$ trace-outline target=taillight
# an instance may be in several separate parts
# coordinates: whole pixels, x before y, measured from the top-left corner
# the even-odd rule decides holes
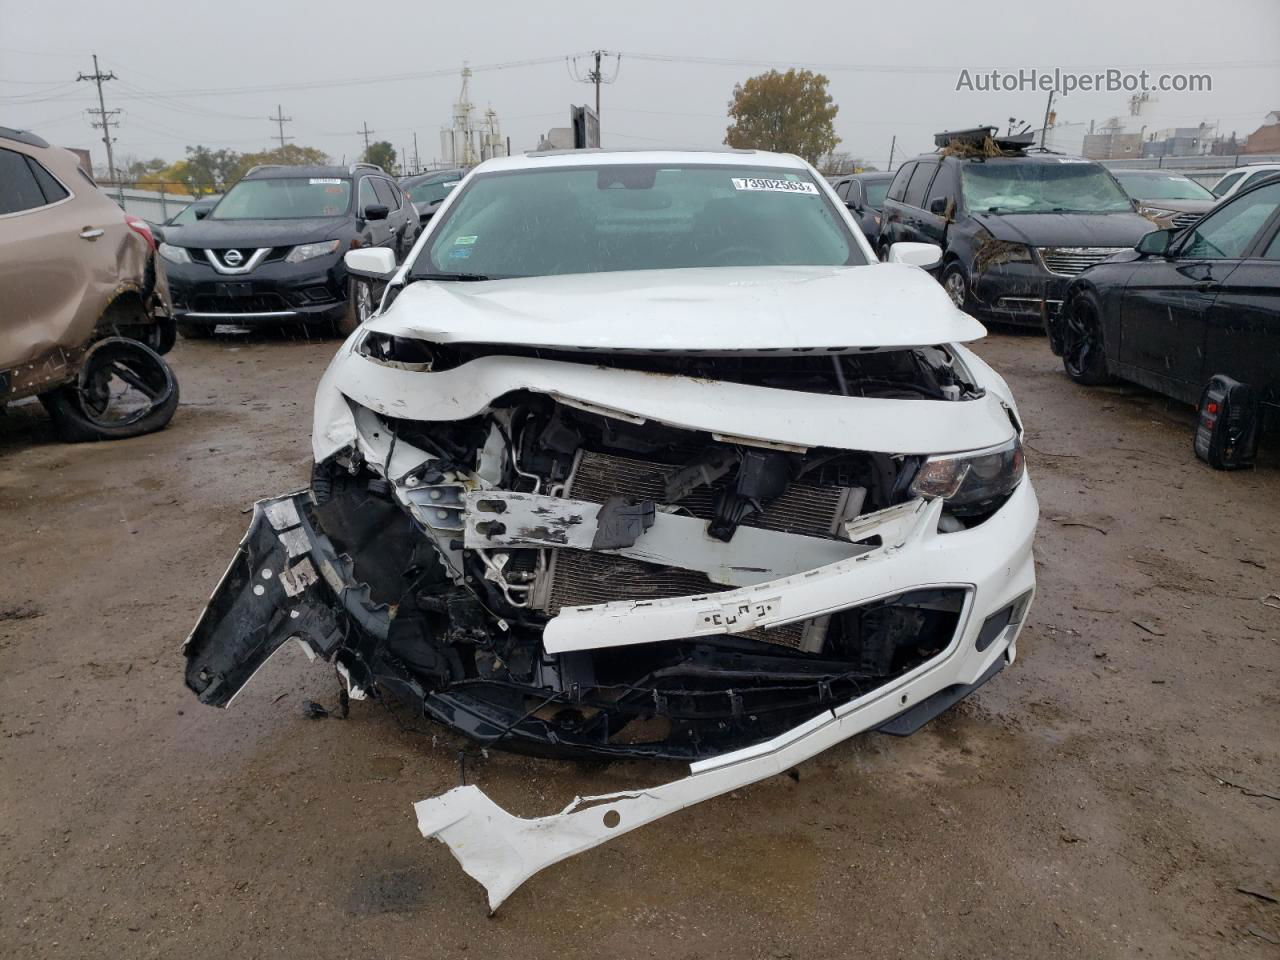
[[[124,219],[129,228],[144,238],[153,252],[156,251],[156,240],[148,223],[144,220],[133,215],[125,214]]]

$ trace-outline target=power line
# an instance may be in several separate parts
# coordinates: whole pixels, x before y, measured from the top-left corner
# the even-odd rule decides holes
[[[89,112],[98,114],[99,121],[90,125],[103,130],[103,141],[105,146],[110,180],[116,183],[116,177],[112,147],[113,139],[110,134],[110,127],[118,127],[119,123],[108,118],[119,114],[121,110],[115,109],[110,111],[106,110],[102,86],[104,82],[117,79],[112,71],[104,75],[99,68],[97,55],[93,53],[94,73],[89,75],[78,73],[77,82],[89,80],[96,84],[99,102],[99,107],[96,111],[90,108]]]
[[[294,138],[288,137],[284,134],[284,122],[291,122],[293,118],[284,116],[281,105],[277,104],[277,114],[272,117],[268,117],[268,119],[277,123],[279,132],[278,138],[282,152],[286,144],[286,140]]]

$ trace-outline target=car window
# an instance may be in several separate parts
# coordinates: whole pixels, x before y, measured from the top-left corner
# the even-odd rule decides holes
[[[15,213],[33,209],[46,205],[47,201],[38,181],[25,155],[6,149],[0,148],[0,215]]]
[[[914,207],[923,207],[926,190],[938,165],[931,163],[919,163],[912,176],[903,199],[904,204]]]
[[[852,181],[845,180],[837,183],[835,187],[835,190],[838,196],[843,200],[847,200]]]
[[[1260,171],[1252,174],[1239,186],[1240,191],[1257,184],[1265,180],[1275,177],[1280,177],[1280,170],[1273,170]]]
[[[37,161],[28,155],[27,161],[39,185],[47,203],[52,204],[67,198],[70,194],[55,177]]]
[[[433,242],[414,263],[413,276],[464,273],[492,277],[537,276],[659,269],[789,265],[861,265],[867,260],[831,199],[804,169],[714,164],[585,164],[581,165],[478,175],[453,199],[442,222],[432,230]]]
[[[1058,212],[1091,213],[1127,212],[1132,210],[1132,201],[1101,165],[1088,161],[1065,157],[1044,160],[1025,158],[989,159],[984,162],[969,162],[962,165],[961,184],[966,208],[970,211],[996,213],[1049,213]]]
[[[451,174],[445,180],[434,178],[411,185],[406,189],[413,202],[423,205],[429,205],[442,201],[461,179],[459,174]]]
[[[1178,255],[1189,258],[1224,259],[1243,257],[1264,225],[1280,205],[1280,181],[1234,200],[1202,219],[1189,233],[1181,245]]]
[[[1243,176],[1243,172],[1237,172],[1228,174],[1218,181],[1212,189],[1212,193],[1218,197],[1222,197],[1241,176]]]
[[[1213,194],[1200,184],[1186,176],[1179,174],[1153,174],[1126,172],[1121,171],[1114,174],[1129,195],[1140,200],[1213,200]]]
[[[339,177],[271,177],[241,181],[233,186],[207,216],[212,220],[296,219],[342,216],[348,208],[351,192],[351,180]]]
[[[941,166],[930,187],[924,205],[927,210],[936,198],[945,201],[955,192],[952,186],[955,176],[951,169]]]
[[[398,204],[392,190],[389,182],[381,178],[371,178],[374,191],[377,195],[378,201],[387,207],[389,211],[393,211],[398,208]]]
[[[898,201],[902,200],[906,190],[908,182],[916,166],[915,162],[910,162],[903,165],[898,172],[893,180],[887,195],[887,199],[892,199]]]
[[[358,197],[358,207],[361,214],[366,210],[368,206],[381,202],[377,196],[373,182],[373,178],[364,178],[359,182]]]
[[[1280,260],[1280,231],[1277,231],[1263,254],[1263,258],[1271,260]]]
[[[891,181],[882,179],[873,181],[863,181],[862,185],[864,190],[867,205],[877,210],[882,208]]]

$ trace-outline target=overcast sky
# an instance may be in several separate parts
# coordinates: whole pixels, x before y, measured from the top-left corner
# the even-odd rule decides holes
[[[899,157],[931,148],[933,131],[1020,118],[1040,126],[1046,94],[956,92],[958,72],[1029,67],[1089,70],[1109,67],[1211,73],[1212,93],[1160,94],[1131,129],[1220,121],[1223,132],[1251,133],[1280,102],[1280,1],[1254,0],[1208,4],[1200,0],[1074,0],[1062,3],[908,0],[904,2],[777,4],[648,0],[638,3],[483,0],[468,3],[344,4],[306,0],[231,0],[185,7],[132,0],[49,2],[0,0],[0,125],[29,128],[64,146],[89,146],[100,163],[103,149],[83,111],[96,103],[92,83],[74,83],[78,71],[91,72],[91,52],[120,79],[106,85],[107,106],[122,108],[116,155],[179,159],[189,143],[247,151],[267,148],[276,129],[266,118],[282,104],[293,141],[350,161],[362,150],[362,123],[400,150],[417,134],[423,162],[439,153],[439,128],[448,123],[464,60],[475,69],[470,99],[482,110],[492,105],[515,152],[533,148],[541,131],[567,123],[568,105],[591,102],[592,87],[574,81],[568,55],[600,48],[622,52],[616,82],[603,89],[602,122],[604,147],[711,146],[722,142],[733,84],[775,65],[822,69],[840,109],[835,125],[844,150],[883,166],[896,133]],[[1084,123],[1127,112],[1127,95],[1077,92],[1059,100],[1058,121]],[[547,62],[491,68],[527,59]]]

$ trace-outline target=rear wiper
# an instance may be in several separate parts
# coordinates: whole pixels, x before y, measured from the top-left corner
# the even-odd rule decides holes
[[[487,281],[493,278],[486,275],[471,273],[425,273],[412,275],[412,279],[419,280],[473,281]]]

